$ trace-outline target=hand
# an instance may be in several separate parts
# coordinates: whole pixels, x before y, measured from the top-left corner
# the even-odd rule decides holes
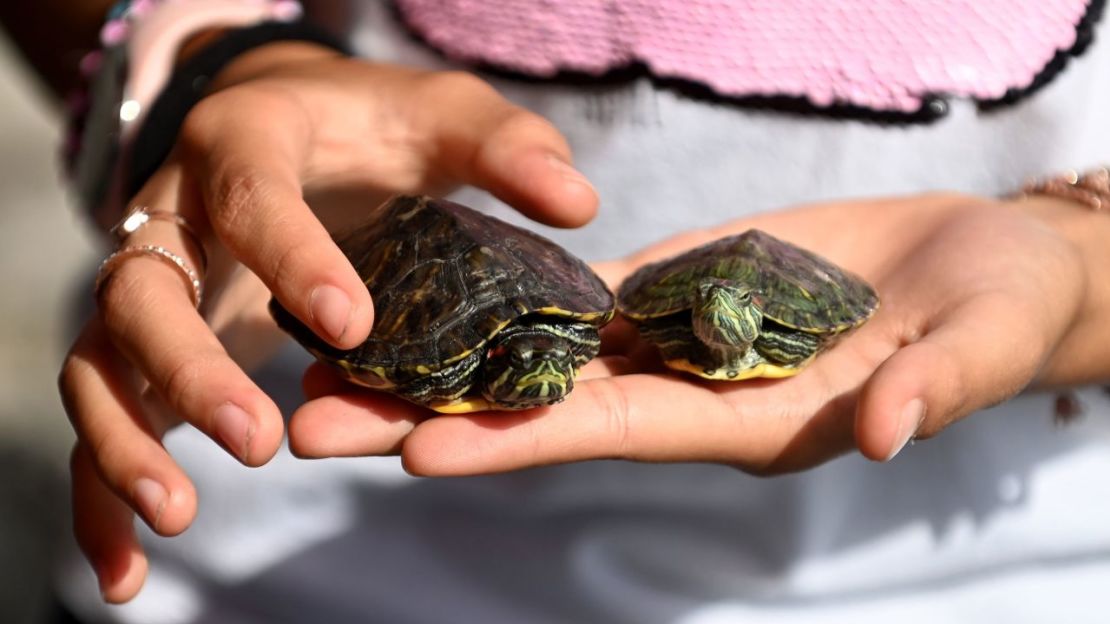
[[[72,457],[73,515],[79,544],[97,572],[106,600],[124,602],[139,592],[147,564],[132,527],[135,512],[161,536],[183,532],[197,512],[194,485],[160,444],[165,430],[184,422],[204,431],[248,467],[263,464],[278,450],[284,427],[278,408],[242,370],[249,354],[229,340],[232,327],[272,326],[264,307],[270,293],[323,338],[340,347],[352,347],[366,338],[373,318],[368,292],[302,196],[353,189],[361,212],[376,198],[399,192],[441,192],[460,182],[484,187],[537,220],[560,226],[578,225],[593,217],[597,199],[591,186],[571,167],[567,143],[549,123],[504,101],[492,89],[472,76],[454,73],[429,73],[341,58],[330,51],[300,43],[270,45],[243,56],[218,78],[214,93],[197,105],[186,121],[175,152],[132,202],[185,216],[198,231],[210,258],[203,315],[195,310],[180,275],[165,264],[145,258],[128,259],[110,274],[99,294],[99,314],[87,324],[66,361],[60,379],[60,392],[78,438]],[[127,244],[165,246],[198,267],[199,253],[175,224],[154,220],[128,238]],[[334,221],[353,218],[348,214],[328,214]]]
[[[600,458],[724,463],[759,475],[801,470],[856,448],[873,460],[891,459],[912,436],[927,437],[976,410],[1008,399],[1034,381],[1071,384],[1108,374],[1104,354],[1061,346],[1093,338],[1099,316],[1086,307],[1087,273],[1084,255],[1055,228],[1055,215],[1068,233],[1097,222],[1100,217],[1073,205],[1034,201],[1014,205],[963,196],[932,195],[902,199],[818,205],[740,220],[717,229],[685,234],[622,261],[603,264],[597,268],[613,287],[637,267],[726,235],[757,227],[816,252],[863,276],[879,290],[883,306],[869,322],[818,358],[805,370],[792,378],[738,383],[708,382],[663,369],[655,351],[637,340],[631,327],[618,321],[604,332],[608,355],[592,362],[564,404],[534,411],[425,418],[428,414],[402,401],[344,386],[317,364],[305,377],[306,392],[315,399],[300,408],[290,424],[290,448],[304,456],[400,453],[407,469],[420,475],[457,475],[497,472],[532,466]]]

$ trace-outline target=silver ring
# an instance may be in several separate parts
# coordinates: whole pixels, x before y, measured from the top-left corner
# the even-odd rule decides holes
[[[195,228],[180,214],[166,210],[152,209],[144,205],[136,205],[116,224],[108,231],[121,243],[125,242],[127,238],[151,222],[156,220],[172,223],[179,227],[189,238],[198,255],[200,263],[200,270],[203,274],[207,269],[207,257],[205,249]]]
[[[185,279],[189,287],[192,300],[195,307],[199,308],[202,300],[203,286],[197,273],[187,263],[183,258],[163,247],[156,245],[137,245],[123,247],[108,255],[100,264],[94,284],[94,292],[97,297],[105,280],[125,261],[133,258],[145,256],[155,258],[176,269]]]

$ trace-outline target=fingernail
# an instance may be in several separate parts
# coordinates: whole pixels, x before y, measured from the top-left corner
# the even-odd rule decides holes
[[[926,406],[922,399],[913,399],[904,405],[898,416],[898,428],[895,436],[893,449],[886,459],[888,461],[894,458],[901,451],[917,432],[924,419]]]
[[[550,166],[558,172],[559,172],[564,181],[572,185],[579,185],[585,187],[595,194],[598,194],[595,188],[584,175],[568,163],[553,154],[548,154],[547,159]]]
[[[245,463],[248,457],[250,441],[253,433],[253,422],[249,414],[239,407],[231,403],[225,403],[215,410],[215,429],[218,436],[229,450],[239,459]]]
[[[143,477],[136,480],[133,486],[132,496],[142,511],[144,517],[152,528],[156,529],[165,508],[167,493],[162,485],[150,478]]]
[[[338,340],[342,338],[348,326],[351,312],[351,302],[347,295],[339,288],[329,285],[322,285],[315,289],[310,298],[310,311],[314,319],[319,325],[331,338]]]
[[[103,600],[107,603],[108,599],[107,593],[112,581],[112,579],[108,570],[109,566],[104,563],[94,563],[93,568],[97,579],[99,590]]]

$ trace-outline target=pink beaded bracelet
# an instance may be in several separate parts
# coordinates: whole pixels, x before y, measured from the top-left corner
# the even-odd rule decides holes
[[[1071,171],[1039,180],[1033,180],[1025,184],[1017,195],[1018,199],[1034,195],[1046,195],[1074,201],[1097,211],[1110,212],[1110,167],[1103,166],[1082,173]]]

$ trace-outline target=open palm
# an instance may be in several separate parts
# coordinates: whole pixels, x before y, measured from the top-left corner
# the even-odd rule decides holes
[[[758,474],[804,469],[856,448],[872,459],[892,458],[911,436],[931,436],[958,418],[1015,395],[1041,374],[1067,375],[1050,357],[1080,313],[1084,276],[1081,262],[1070,246],[1030,210],[1001,202],[954,195],[932,195],[900,199],[815,205],[736,221],[715,229],[684,234],[620,261],[599,264],[596,269],[614,287],[637,267],[729,234],[756,227],[820,254],[870,281],[882,296],[882,306],[874,318],[792,378],[731,383],[705,381],[663,368],[655,351],[637,338],[631,327],[620,321],[606,329],[604,355],[587,366],[570,397],[558,406],[521,412],[429,417],[428,412],[397,399],[344,386],[319,365],[310,370],[304,383],[311,399],[295,414],[289,430],[293,451],[306,456],[400,453],[409,471],[425,475],[472,474],[599,458],[621,458],[645,461],[707,461],[733,465]]]

